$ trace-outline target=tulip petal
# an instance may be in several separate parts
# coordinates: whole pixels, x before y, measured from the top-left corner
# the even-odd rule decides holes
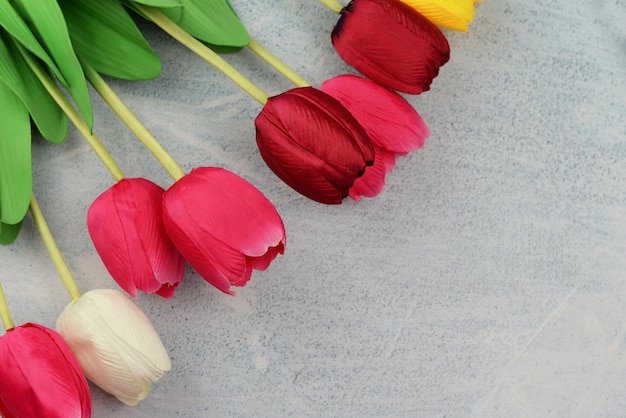
[[[326,163],[323,159],[296,143],[291,141],[291,137],[287,135],[283,136],[279,134],[265,135],[257,133],[257,141],[261,155],[268,166],[275,174],[296,191],[318,202],[330,204],[339,204],[347,195],[347,191],[352,185],[355,178],[362,174],[365,165],[358,171],[344,167],[337,168],[331,163]],[[264,131],[268,130],[263,119],[256,119],[257,129]],[[346,152],[345,156],[351,154]]]
[[[384,188],[386,173],[390,172],[395,164],[395,156],[393,152],[380,148],[376,148],[376,158],[373,166],[367,168],[364,175],[355,180],[353,187],[350,188],[349,195],[353,200],[358,201],[362,196],[369,197],[374,197],[381,193]]]
[[[172,240],[189,263],[200,275],[220,290],[232,294],[229,289],[232,284],[242,285],[250,279],[252,269],[259,267],[265,268],[278,253],[283,253],[286,240],[284,226],[274,206],[259,190],[240,177],[224,169],[215,167],[201,167],[193,170],[186,176],[177,181],[163,196],[163,216],[165,227]],[[251,261],[258,259],[264,261]]]
[[[180,220],[185,218],[186,209],[179,204],[177,199],[173,199],[170,203],[164,204],[163,208],[164,220],[168,233],[189,264],[207,281],[221,291],[231,295],[236,295],[230,288],[233,283],[246,283],[252,272],[247,268],[245,256],[211,237],[198,224],[185,220],[182,228]]]
[[[429,134],[429,129],[421,117],[407,100],[397,93],[369,80],[353,75],[340,75],[326,81],[321,85],[320,89],[338,100],[357,120],[363,127],[376,147],[385,149],[401,155],[415,150],[422,147]],[[375,157],[378,158],[378,150]]]
[[[57,329],[71,348],[89,380],[128,405],[135,405],[148,395],[152,382],[156,381],[167,371],[171,369],[171,363],[158,335],[149,320],[137,305],[119,291],[108,289],[97,289],[88,292],[68,304],[57,320]]]
[[[262,157],[270,169],[287,184],[302,194],[318,202],[336,204],[341,203],[356,178],[362,175],[366,165],[371,164],[374,156],[372,143],[363,128],[341,103],[327,94],[311,87],[303,87],[290,90],[277,96],[271,97],[255,120],[257,131],[257,144]]]
[[[332,32],[332,42],[339,55],[348,63],[365,76],[389,88],[407,93],[416,94],[429,90],[431,82],[438,74],[439,68],[448,61],[450,52],[449,45],[444,35],[433,23],[410,7],[397,0],[354,0],[342,11],[342,15]]]
[[[436,25],[459,31],[468,31],[468,23],[473,20],[475,11],[474,6],[474,0],[400,0],[423,15]]]
[[[149,293],[157,293],[164,297],[171,297],[174,290],[183,278],[185,261],[167,235],[162,219],[161,204],[163,189],[150,181],[139,178],[121,180],[98,197],[89,208],[87,221],[90,235],[99,254],[108,270],[119,285],[132,296],[136,297],[136,289]]]
[[[76,359],[66,343],[59,334],[50,329],[36,324],[27,323],[10,331],[0,339],[0,413],[4,417],[48,417],[53,418],[90,417],[92,405],[88,384]]]
[[[176,185],[168,190],[164,199],[168,201],[173,198],[180,198],[194,221],[221,242],[228,243],[231,247],[247,256],[261,256],[267,252],[268,247],[278,246],[285,243],[285,233],[284,226],[273,204],[254,186],[236,174],[219,167],[200,167],[192,170],[190,174],[179,180]],[[179,191],[186,189],[184,193]]]

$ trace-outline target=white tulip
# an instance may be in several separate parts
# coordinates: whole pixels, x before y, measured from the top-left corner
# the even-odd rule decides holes
[[[79,298],[72,300],[66,307],[57,320],[56,327],[58,332],[65,340],[78,360],[87,378],[102,389],[128,405],[135,405],[147,397],[151,388],[151,383],[156,381],[167,371],[171,369],[170,359],[154,327],[140,308],[129,298],[119,291],[111,289],[96,289],[85,293]]]

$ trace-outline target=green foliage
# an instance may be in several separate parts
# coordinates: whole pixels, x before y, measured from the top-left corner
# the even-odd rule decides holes
[[[79,57],[87,62],[98,72],[114,77],[131,80],[150,79],[158,76],[161,70],[161,64],[159,58],[146,41],[127,12],[118,0],[60,0],[59,3],[66,19],[71,40]],[[163,1],[159,3],[169,3]]]
[[[55,0],[4,0],[0,0],[0,25],[15,39],[27,49],[44,62],[70,94],[76,105],[89,126],[93,125],[92,109],[87,86],[82,69],[73,49],[62,12]]]
[[[4,82],[0,82],[0,126],[0,222],[8,224],[17,224],[23,219],[27,211],[32,191],[31,152],[31,141],[30,120],[28,110],[19,97]]]
[[[22,223],[12,224],[5,224],[0,222],[0,245],[7,245],[13,243],[18,235],[21,228]]]

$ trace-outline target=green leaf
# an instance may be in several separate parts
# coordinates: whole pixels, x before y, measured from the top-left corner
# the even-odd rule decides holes
[[[137,1],[129,0],[120,0],[122,4],[147,20],[146,16],[144,16],[142,12],[137,9],[136,4],[141,4],[143,5],[155,7],[160,9],[164,8],[168,8],[170,9],[169,13],[173,16],[169,18],[176,22],[179,20],[182,13],[182,5],[180,4],[180,0],[174,0],[176,5],[173,5],[171,1],[161,1],[157,0],[153,1],[149,0],[141,0]]]
[[[7,39],[8,35],[0,31],[0,80],[13,90],[27,108],[32,118],[43,137],[52,142],[60,143],[67,137],[68,123],[67,117],[46,90],[24,61],[21,54],[15,48],[13,40]]]
[[[66,83],[61,72],[52,59],[39,43],[28,26],[10,3],[9,0],[0,0],[0,25],[26,48],[43,61],[53,71],[55,75],[62,83]]]
[[[206,45],[215,52],[217,53],[221,53],[228,54],[235,53],[241,51],[243,47],[239,46],[238,47],[228,46],[210,44],[205,42]]]
[[[67,90],[73,99],[75,104],[90,128],[93,126],[93,114],[87,84],[82,69],[73,49],[62,12],[55,0],[12,0],[16,10],[28,24],[33,34],[44,48],[62,73],[63,78],[59,80]]]
[[[190,34],[198,39],[210,44],[222,46],[237,47],[244,47],[249,43],[250,39],[247,31],[227,0],[180,0],[183,7],[179,20],[175,20],[177,24]],[[161,9],[162,13],[174,20],[176,16],[171,9]]]
[[[137,3],[160,8],[180,8],[182,3],[178,0],[135,0],[136,4]]]
[[[59,4],[65,16],[71,39],[77,54],[99,72],[114,77],[133,80],[140,79],[150,79],[158,76],[161,70],[161,64],[159,58],[146,41],[132,19],[118,0],[61,0]]]
[[[17,237],[21,228],[22,223],[20,222],[16,224],[7,224],[0,222],[0,245],[7,245],[13,243]]]
[[[16,224],[23,219],[27,211],[32,191],[31,142],[30,120],[27,108],[23,104],[19,97],[7,86],[2,82],[0,82],[0,136],[0,222],[7,224]]]

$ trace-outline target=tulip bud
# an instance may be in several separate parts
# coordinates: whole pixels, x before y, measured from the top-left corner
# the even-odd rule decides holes
[[[403,155],[422,147],[429,134],[429,129],[421,117],[407,100],[397,93],[385,88],[370,80],[353,75],[340,75],[326,81],[320,86],[321,90],[338,100],[351,113],[364,129],[370,138],[374,146],[376,157],[373,166],[367,168],[364,175],[356,180],[349,191],[349,196],[355,200],[359,200],[361,196],[373,197],[380,193],[384,187],[385,175],[393,169],[396,155]]]
[[[438,26],[460,31],[467,31],[469,23],[473,20],[475,12],[474,4],[475,0],[399,0],[403,3],[414,9],[428,19],[434,24]]]
[[[327,94],[311,87],[303,87],[290,90],[279,95],[269,98],[261,113],[255,118],[257,144],[262,157],[270,169],[288,185],[303,195],[321,203],[338,204],[346,197],[355,180],[364,173],[366,166],[372,165],[374,157],[373,147],[369,138],[359,123],[342,104]]]
[[[147,293],[155,293],[166,298],[172,297],[175,289],[183,278],[185,265],[185,261],[167,235],[163,224],[161,207],[164,190],[155,184],[141,177],[121,180],[98,197],[89,208],[87,219],[88,229],[94,245],[107,269],[116,282],[134,298],[138,289]]]
[[[165,227],[171,239],[188,262],[204,279],[223,292],[235,295],[230,289],[231,286],[244,286],[250,278],[253,269],[265,270],[278,254],[283,254],[286,242],[284,225],[273,204],[254,186],[235,174],[222,168],[212,167],[201,167],[193,170],[168,189],[163,196],[163,216]]]
[[[60,335],[51,329],[35,324],[27,323],[8,331],[0,340],[0,416],[7,418],[28,417],[69,418],[90,417],[92,412],[92,401],[87,382],[78,362],[70,348]]]
[[[167,371],[171,370],[171,364],[167,353],[157,333],[149,320],[139,307],[129,298],[119,291],[110,289],[96,289],[83,294],[80,298],[72,300],[57,319],[56,327],[73,352],[88,379],[105,391],[113,395],[125,404],[135,405],[148,396],[151,388],[151,383],[157,381]]]
[[[438,74],[439,68],[448,61],[450,50],[448,42],[442,32],[425,17],[399,0],[353,0],[344,9],[338,22],[332,32],[332,42],[338,54],[349,64],[362,74],[386,87],[407,93],[416,94],[429,90],[431,82]]]

